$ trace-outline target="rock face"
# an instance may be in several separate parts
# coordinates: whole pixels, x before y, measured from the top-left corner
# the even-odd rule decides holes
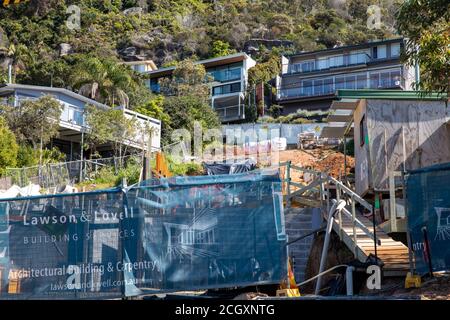
[[[60,46],[59,50],[60,52],[60,56],[64,56],[73,53],[72,46],[70,44],[66,43],[61,43]]]
[[[138,14],[142,14],[144,11],[144,9],[140,7],[134,7],[127,9],[123,11],[124,16],[125,15]]]
[[[275,47],[293,47],[293,42],[288,40],[274,40],[257,38],[253,38],[246,41],[244,45],[244,51],[247,53],[251,54],[256,52],[259,51],[259,46],[262,45],[269,49],[273,49]]]

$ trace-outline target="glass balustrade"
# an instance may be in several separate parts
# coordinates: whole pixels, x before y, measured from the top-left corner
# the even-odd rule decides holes
[[[400,75],[400,71],[384,71],[386,72],[373,73],[368,76],[364,74],[349,74],[341,76],[318,79],[311,79],[300,81],[296,83],[286,84],[278,89],[278,93],[279,99],[294,98],[325,95],[335,93],[336,90],[343,89],[379,89],[404,88],[405,80]]]
[[[373,59],[366,53],[354,53],[356,54],[344,55],[332,56],[328,57],[320,58],[316,60],[311,60],[290,64],[289,69],[289,73],[304,73],[323,70],[348,66],[367,63]]]
[[[214,81],[222,82],[235,81],[239,80],[241,79],[242,69],[240,68],[234,68],[236,69],[223,70],[219,70],[210,72],[210,74],[214,79]]]

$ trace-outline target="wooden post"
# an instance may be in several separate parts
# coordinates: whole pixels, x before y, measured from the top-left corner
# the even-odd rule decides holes
[[[414,275],[414,259],[413,254],[411,237],[410,230],[408,224],[408,212],[407,199],[405,177],[406,172],[404,164],[403,163],[402,172],[402,187],[404,206],[405,217],[406,223],[407,237],[408,253],[410,272],[411,275]]]
[[[372,216],[373,231],[374,241],[374,252],[376,259],[378,258],[377,255],[377,246],[376,227],[376,220],[375,218],[377,210],[379,210],[380,205],[379,194],[377,193],[375,193],[375,208],[373,209]]]
[[[390,202],[390,207],[389,205],[390,213],[390,220],[391,232],[396,232],[397,230],[396,225],[397,227],[396,220],[396,211],[395,190],[395,179],[394,172],[390,170],[389,175],[389,182]]]
[[[344,176],[346,182],[347,180],[347,143],[346,136],[344,136]]]
[[[353,248],[353,252],[356,259],[358,259],[357,243],[356,224],[355,219],[356,221],[356,214],[355,203],[353,193],[351,196],[352,215],[353,234],[353,239],[354,243]]]

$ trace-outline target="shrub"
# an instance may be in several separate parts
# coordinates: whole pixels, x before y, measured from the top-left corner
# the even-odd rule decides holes
[[[17,144],[16,139],[13,133],[8,127],[4,119],[0,117],[0,175],[4,174],[7,167],[16,167],[18,149],[19,149]]]

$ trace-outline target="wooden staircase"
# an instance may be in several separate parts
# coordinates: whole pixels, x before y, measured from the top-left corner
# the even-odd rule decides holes
[[[328,218],[328,211],[332,203],[341,199],[346,201],[347,205],[340,213],[335,216],[333,224],[333,228],[340,238],[353,253],[358,260],[362,262],[366,261],[370,254],[375,254],[373,222],[358,212],[358,207],[363,208],[370,213],[374,212],[373,206],[358,195],[345,184],[323,173],[299,167],[289,163],[285,163],[286,171],[282,176],[287,185],[284,190],[287,207],[319,207],[321,208],[325,218]],[[408,247],[401,242],[393,240],[381,227],[376,227],[376,234],[377,246],[376,250],[377,256],[384,264],[383,269],[385,276],[404,276],[409,270],[409,258]],[[291,181],[291,177],[290,170],[297,170],[302,171],[312,177],[307,183],[298,181]],[[335,190],[336,197],[331,200],[331,189]]]
[[[409,263],[408,248],[401,242],[394,240],[380,228],[376,226],[376,238],[378,243],[377,248],[377,257],[384,263],[383,270],[385,276],[405,276],[409,269]],[[370,254],[375,254],[374,240],[365,233],[365,232],[358,228],[356,230],[357,240],[355,244],[353,233],[353,224],[348,215],[341,215],[342,223],[340,223],[338,215],[334,220],[333,228],[336,233],[340,235],[342,241],[352,250],[356,247],[356,258],[360,261],[364,263]],[[373,226],[372,221],[357,212],[357,218],[373,235]]]

